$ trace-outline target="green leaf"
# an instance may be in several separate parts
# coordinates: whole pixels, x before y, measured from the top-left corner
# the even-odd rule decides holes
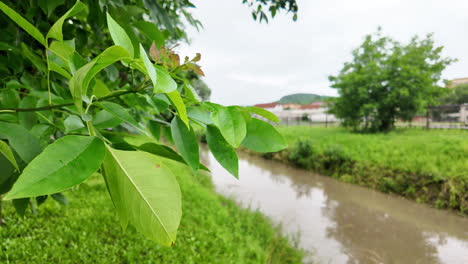
[[[159,144],[152,142],[148,142],[136,147],[136,149],[147,152],[159,156],[169,159],[188,165],[182,157],[176,152],[171,148],[165,145]],[[200,163],[199,165],[201,170],[210,171],[207,167]]]
[[[81,13],[82,12],[87,12],[87,6],[78,0],[71,9],[67,11],[64,15],[57,20],[50,29],[46,36],[46,39],[53,38],[60,41],[63,41],[63,35],[62,30],[63,24],[65,20],[73,16],[75,16]]]
[[[103,142],[99,138],[86,136],[74,136],[70,135],[62,138],[51,144],[26,167],[4,199],[13,199],[52,194],[65,190],[82,182],[98,170],[104,158],[105,152],[105,147]]]
[[[24,18],[12,9],[0,1],[0,10],[2,11],[10,18],[19,26],[44,46],[46,46],[46,42],[44,37],[41,32]]]
[[[104,51],[100,55],[90,62],[78,69],[74,75],[70,80],[69,84],[71,92],[73,96],[75,104],[81,114],[82,108],[82,97],[86,95],[89,84],[96,74],[98,73],[106,67],[120,60],[125,60],[129,59],[129,55],[125,49],[119,46],[111,46]]]
[[[31,61],[34,66],[39,70],[44,73],[47,72],[47,68],[42,58],[35,53],[27,46],[23,43],[21,43],[21,45],[22,55],[26,58]]]
[[[171,131],[174,142],[177,149],[181,155],[190,167],[195,171],[199,168],[199,150],[197,140],[194,132],[191,128],[186,126],[186,124],[177,116],[172,119],[171,125]]]
[[[49,46],[49,50],[59,57],[65,62],[69,63],[71,60],[72,55],[74,54],[75,50],[74,48],[68,45],[63,42],[57,41],[53,41]]]
[[[186,110],[188,110],[188,116],[193,120],[206,124],[213,124],[212,120],[211,119],[210,112],[204,109],[202,109],[199,107],[190,107]]]
[[[69,204],[67,198],[61,193],[54,193],[56,194],[52,194],[51,196],[54,200],[63,205],[67,205]]]
[[[19,124],[29,130],[35,125],[37,121],[36,114],[33,112],[19,112],[18,115]],[[34,108],[36,105],[37,100],[35,97],[31,96],[25,96],[21,101],[19,105],[20,108]]]
[[[65,133],[68,133],[72,131],[77,130],[81,128],[85,127],[85,126],[80,118],[81,117],[79,117],[75,115],[71,115],[65,119],[64,122],[65,129]]]
[[[68,79],[72,78],[72,77],[67,71],[57,64],[53,62],[49,62],[49,70],[57,73]]]
[[[150,22],[144,21],[139,21],[134,24],[134,25],[142,32],[147,35],[147,36],[150,40],[155,42],[156,46],[159,48],[164,46],[165,42],[165,37],[155,24]]]
[[[18,171],[20,170],[13,153],[7,143],[1,140],[0,141],[0,153],[4,155]]]
[[[115,44],[124,47],[132,59],[134,56],[134,49],[130,38],[123,28],[107,13],[107,22],[109,31],[111,35],[111,37]]]
[[[39,0],[38,2],[39,6],[42,10],[47,16],[47,17],[51,17],[50,16],[57,7],[64,4],[65,0]]]
[[[156,66],[153,67],[155,67],[157,75],[157,82],[153,92],[156,93],[170,93],[176,90],[177,88],[177,84],[170,75],[167,71],[167,70],[160,66]]]
[[[189,126],[189,122],[187,112],[186,107],[181,97],[179,92],[177,90],[173,90],[175,91],[166,94],[166,95],[171,102],[171,103],[176,109],[179,116],[186,125]]]
[[[99,98],[107,95],[111,93],[110,89],[108,88],[106,84],[99,79],[95,79],[95,84],[93,90],[93,94]]]
[[[15,199],[11,202],[13,202],[13,205],[16,211],[20,216],[24,216],[25,214],[25,212],[29,204],[30,199],[28,198],[22,198],[20,199]]]
[[[10,146],[16,151],[21,159],[27,163],[34,159],[42,150],[41,146],[38,139],[36,138],[27,130],[22,126],[15,124],[3,122],[0,122],[0,138],[6,138],[9,142]]]
[[[262,108],[256,107],[245,107],[246,110],[252,113],[256,114],[265,118],[273,122],[277,123],[280,121],[278,117],[274,114]]]
[[[254,118],[247,125],[247,135],[242,144],[244,146],[248,148],[257,152],[276,152],[281,150],[287,147],[287,143],[281,134],[270,124],[261,120]]]
[[[169,246],[173,245],[176,239],[176,234],[181,218],[182,213],[181,204],[181,194],[180,189],[175,177],[174,173],[188,173],[182,166],[174,163],[168,163],[168,161],[162,158],[145,152],[135,151],[123,151],[117,150],[107,147],[107,154],[103,163],[104,173],[109,192],[120,219],[121,223],[125,230],[128,224],[132,225],[141,233],[163,245]]]
[[[37,206],[39,206],[45,202],[47,200],[48,196],[49,195],[43,195],[41,196],[37,196],[36,199]]]
[[[136,128],[145,134],[147,132],[143,129],[141,127],[133,117],[129,114],[125,108],[118,104],[112,102],[108,102],[104,101],[105,102],[100,102],[99,105],[105,110],[111,114],[115,117],[123,121],[128,123]]]
[[[15,108],[19,106],[19,102],[20,102],[18,91],[13,89],[6,89],[2,91],[2,99],[0,102],[4,108]]]
[[[212,125],[208,125],[206,133],[207,141],[210,149],[217,161],[230,173],[238,179],[238,159],[237,155],[235,151],[231,146],[224,138],[218,128]]]
[[[140,56],[142,60],[147,71],[148,76],[149,76],[153,84],[155,91],[157,88],[157,77],[156,70],[154,66],[151,62],[146,53],[142,45],[140,43]]]
[[[159,123],[155,121],[151,120],[149,120],[148,124],[148,128],[151,134],[155,139],[160,140],[161,132],[161,127]]]
[[[241,144],[245,137],[247,132],[245,119],[240,111],[234,106],[232,106],[219,108],[215,113],[214,111],[212,118],[215,125],[220,129],[221,133],[228,143],[232,146],[236,148]]]
[[[95,128],[99,129],[112,128],[117,126],[121,124],[123,121],[105,110],[101,110],[94,117],[92,122]]]

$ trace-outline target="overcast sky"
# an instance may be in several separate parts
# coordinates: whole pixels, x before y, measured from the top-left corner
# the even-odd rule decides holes
[[[383,33],[405,43],[415,34],[422,36],[434,32],[436,44],[445,46],[444,55],[460,59],[448,67],[443,74],[444,80],[468,76],[468,1],[462,0],[298,0],[299,10],[299,19],[293,23],[291,15],[281,14],[267,24],[253,21],[249,7],[241,4],[242,0],[193,0],[197,7],[193,14],[203,23],[204,29],[199,32],[190,29],[191,44],[179,46],[179,51],[185,55],[201,52],[202,56],[201,64],[206,76],[205,80],[212,91],[211,101],[228,105],[236,104],[243,105],[276,101],[285,95],[293,93],[313,93],[323,95],[337,95],[336,90],[329,87],[328,76],[336,74],[341,68],[344,62],[351,59],[350,52],[361,43],[365,35],[376,31],[382,25]]]

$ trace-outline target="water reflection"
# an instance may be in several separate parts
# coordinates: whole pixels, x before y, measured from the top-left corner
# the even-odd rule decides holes
[[[209,163],[217,191],[225,195],[232,196],[246,206],[258,207],[264,213],[276,221],[281,222],[286,232],[293,233],[300,232],[300,244],[303,248],[314,251],[323,263],[468,263],[468,219],[443,211],[429,208],[404,199],[387,195],[354,185],[342,183],[327,177],[320,176],[246,154],[240,153],[240,180],[234,179],[219,165],[210,154],[204,152],[205,163]]]

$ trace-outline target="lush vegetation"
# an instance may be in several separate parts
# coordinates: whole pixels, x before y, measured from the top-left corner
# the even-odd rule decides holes
[[[286,146],[284,139],[269,123],[252,117],[252,112],[277,122],[277,117],[265,110],[252,107],[225,106],[203,101],[192,84],[207,90],[199,81],[204,74],[200,66],[201,55],[197,53],[183,59],[171,48],[177,41],[185,38],[184,20],[195,27],[201,24],[188,11],[195,6],[189,1],[75,1],[0,1],[0,25],[3,29],[0,38],[0,168],[0,200],[12,200],[16,211],[21,215],[49,197],[66,204],[66,198],[61,192],[81,184],[97,171],[102,175],[123,229],[133,228],[162,245],[173,246],[182,216],[182,194],[176,175],[195,175],[200,170],[208,170],[200,163],[198,143],[194,131],[194,126],[206,128],[209,147],[216,159],[236,177],[238,173],[238,160],[234,149],[242,146],[260,152],[278,151]],[[254,13],[266,18],[263,8],[268,8],[272,17],[280,10],[297,12],[295,0],[269,1],[245,1],[251,6],[258,2]],[[129,136],[130,131],[144,136]],[[0,209],[0,224],[4,223]],[[176,152],[169,145],[175,146]]]
[[[388,131],[395,128],[395,122],[399,120],[410,121],[417,114],[425,113],[428,106],[436,105],[446,90],[439,86],[442,71],[455,60],[441,56],[443,47],[435,45],[432,35],[428,35],[424,38],[413,37],[409,43],[404,45],[386,36],[382,36],[380,31],[374,35],[368,35],[360,46],[352,52],[353,57],[352,61],[346,63],[338,75],[329,77],[333,88],[337,89],[340,96],[333,101],[331,112],[343,121],[343,125],[356,129],[361,129],[369,131]]]
[[[170,248],[160,246],[130,229],[123,233],[118,223],[118,218],[106,191],[106,187],[100,175],[95,175],[78,187],[64,193],[69,199],[69,206],[61,206],[52,199],[48,199],[40,206],[36,216],[27,211],[27,218],[22,218],[15,214],[11,202],[5,203],[5,209],[7,225],[0,229],[0,263],[30,264],[41,263],[192,263],[300,263],[303,253],[291,247],[287,239],[278,235],[279,231],[273,228],[270,223],[261,213],[239,208],[234,202],[214,193],[210,178],[203,173],[194,177],[181,174],[177,176],[183,195],[183,216],[178,234],[178,240],[174,247]]]
[[[446,104],[463,104],[468,103],[468,84],[463,84],[455,86],[449,89],[448,88],[448,93],[443,98],[442,102]]]
[[[428,203],[441,208],[451,208],[466,213],[468,212],[468,148],[468,131],[452,130],[399,129],[385,134],[375,134],[353,133],[343,128],[329,128],[305,126],[279,127],[289,144],[288,149],[276,154],[267,154],[266,157],[273,158],[292,163],[299,167],[316,171],[345,181],[371,187],[386,192],[396,193],[412,199]]]
[[[323,101],[331,97],[326,96],[323,96],[314,94],[300,93],[296,93],[298,94],[292,94],[284,96],[279,100],[279,103],[283,104],[287,104],[291,103],[296,104],[300,104],[304,105],[305,104],[309,104],[314,102]]]

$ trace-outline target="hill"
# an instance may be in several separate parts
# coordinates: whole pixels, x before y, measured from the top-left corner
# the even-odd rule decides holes
[[[279,103],[283,104],[290,103],[302,104],[302,105],[325,100],[327,98],[329,98],[329,96],[323,96],[314,94],[302,93],[298,93],[296,94],[292,94],[284,96],[279,100]]]

